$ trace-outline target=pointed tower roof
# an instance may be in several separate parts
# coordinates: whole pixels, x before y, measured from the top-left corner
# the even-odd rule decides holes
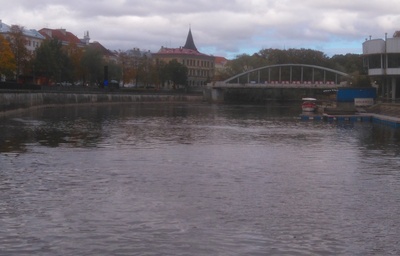
[[[191,32],[191,28],[189,28],[189,32],[187,37],[186,42],[183,48],[188,49],[194,50],[194,51],[198,52],[198,51],[194,43],[193,37]]]

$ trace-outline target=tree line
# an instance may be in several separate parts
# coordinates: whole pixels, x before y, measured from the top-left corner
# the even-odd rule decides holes
[[[58,39],[47,39],[33,52],[29,52],[25,46],[27,42],[23,32],[23,27],[12,26],[8,40],[0,35],[0,74],[3,79],[28,80],[42,84],[73,84],[98,86],[102,84],[104,77],[104,67],[107,66],[109,80],[124,84],[147,87],[159,86],[168,83],[174,86],[187,84],[188,68],[174,59],[168,63],[151,59],[151,54],[144,53],[135,48],[127,51],[118,50],[109,54],[90,44],[84,47],[73,44],[64,45]],[[329,57],[320,51],[308,49],[290,49],[284,50],[271,48],[262,50],[251,55],[243,54],[229,61],[223,69],[216,70],[213,80],[224,80],[234,75],[259,67],[280,64],[303,64],[316,65],[341,71],[352,75],[355,79],[355,84],[359,86],[366,86],[370,84],[363,65],[362,55],[356,54],[336,55]]]
[[[145,87],[169,83],[173,85],[185,85],[187,82],[187,67],[174,60],[167,63],[162,62],[154,63],[149,54],[144,54],[138,49],[111,52],[94,44],[90,44],[83,47],[74,43],[65,45],[60,41],[56,39],[46,39],[32,53],[26,49],[27,40],[23,34],[23,28],[18,26],[12,26],[11,31],[7,39],[0,34],[0,74],[3,80],[37,83],[47,85],[80,85],[101,86],[105,77],[105,67],[107,67],[107,80],[119,83]]]
[[[234,59],[228,62],[225,69],[218,70],[214,78],[216,81],[220,80],[224,80],[237,74],[260,67],[272,65],[287,64],[302,64],[320,66],[340,71],[351,75],[354,79],[354,86],[370,86],[370,80],[367,75],[367,71],[363,65],[363,55],[357,54],[333,55],[331,58],[322,52],[310,49],[271,49],[263,49],[252,55],[245,54],[239,55]],[[289,77],[289,74],[282,74],[282,77]],[[278,73],[278,69],[272,71]]]

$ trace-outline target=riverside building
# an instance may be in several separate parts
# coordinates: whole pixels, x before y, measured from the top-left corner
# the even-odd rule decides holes
[[[215,57],[208,55],[202,53],[198,51],[195,45],[191,31],[191,29],[189,29],[185,45],[182,47],[176,48],[172,48],[162,47],[158,52],[153,54],[154,60],[158,63],[162,61],[166,63],[174,59],[188,68],[188,86],[192,88],[192,89],[201,88],[207,84],[207,82],[210,82],[214,75]]]
[[[0,19],[0,34],[4,36],[7,40],[11,40],[13,31],[13,26],[17,26],[19,28],[17,29],[22,29],[22,33],[25,41],[25,48],[32,54],[41,44],[45,38],[44,36],[34,29],[26,29],[26,28],[15,25],[8,25],[4,23]]]
[[[382,97],[393,101],[400,98],[400,31],[394,32],[393,38],[388,38],[386,34],[384,39],[367,39],[363,44],[363,48],[364,64],[368,71],[368,75],[379,84],[379,90],[378,94]]]

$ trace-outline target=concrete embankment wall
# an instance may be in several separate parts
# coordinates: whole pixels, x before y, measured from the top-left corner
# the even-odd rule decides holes
[[[304,97],[316,97],[321,100],[330,96],[322,91],[325,89],[315,88],[206,88],[204,91],[204,96],[205,100],[212,102],[241,102],[262,103],[268,101],[282,100],[283,101],[300,100]]]
[[[4,114],[11,111],[49,105],[81,104],[111,103],[148,102],[199,102],[204,98],[200,95],[174,94],[136,94],[102,93],[69,93],[37,92],[32,93],[28,92],[27,93],[17,92],[5,92],[0,94],[0,115]]]

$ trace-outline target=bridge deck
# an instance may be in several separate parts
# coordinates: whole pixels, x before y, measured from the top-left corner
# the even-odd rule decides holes
[[[246,89],[257,88],[275,88],[273,89],[280,88],[310,88],[331,89],[335,89],[341,87],[347,87],[347,83],[336,84],[334,83],[247,83],[243,84],[233,83],[215,82],[217,83],[209,83],[208,86],[212,88],[224,88],[228,89],[231,88]]]

